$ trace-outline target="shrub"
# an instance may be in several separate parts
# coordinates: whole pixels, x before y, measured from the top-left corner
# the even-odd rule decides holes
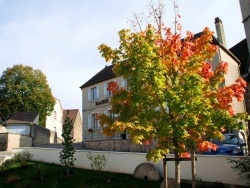
[[[3,162],[2,163],[0,166],[0,174],[4,172],[3,171],[10,169],[12,166],[16,165],[16,161],[13,159],[8,159]]]
[[[229,161],[229,163],[233,163],[234,164],[230,167],[236,171],[238,171],[239,180],[248,180],[248,185],[250,185],[250,157],[248,156],[249,157],[245,157],[238,159],[240,160],[228,159]]]
[[[33,154],[31,154],[31,153],[27,151],[22,151],[24,152],[20,152],[16,154],[15,153],[13,159],[17,162],[22,166],[24,166],[28,164],[28,162],[32,160],[33,156]]]
[[[107,156],[103,154],[97,154],[95,155],[90,152],[88,152],[87,157],[90,161],[91,159],[92,164],[91,162],[91,169],[93,170],[102,171],[105,167],[107,163],[108,157],[109,156],[105,157]]]

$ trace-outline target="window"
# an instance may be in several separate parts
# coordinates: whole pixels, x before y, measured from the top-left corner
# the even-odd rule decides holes
[[[127,90],[129,90],[128,81],[128,79],[122,78],[121,81],[121,87]]]
[[[55,111],[53,112],[54,116],[54,120],[57,120],[57,112]]]
[[[99,99],[99,86],[95,86],[97,87],[94,87],[90,89],[88,89],[88,101],[95,101]]]
[[[103,89],[104,87],[104,97],[110,97],[112,94],[113,93],[109,90],[108,89],[109,83],[105,83]]]
[[[88,116],[88,129],[92,128],[93,129],[100,129],[100,125],[98,120],[97,119],[97,115],[99,114],[96,113],[94,113]]]
[[[112,113],[112,111],[110,110],[106,110],[108,111],[104,111],[104,114],[108,116],[113,119],[117,117],[119,115],[117,114]]]

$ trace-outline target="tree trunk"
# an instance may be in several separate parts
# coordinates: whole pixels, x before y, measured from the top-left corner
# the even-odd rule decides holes
[[[166,155],[164,155],[163,161],[163,165],[164,179],[164,188],[168,188],[168,184],[167,173],[167,166]]]
[[[250,156],[250,121],[248,121],[248,127],[247,134],[248,132],[247,137],[247,142],[246,155]]]
[[[175,188],[180,188],[180,163],[178,151],[175,151],[175,179],[176,183],[175,184]]]
[[[192,188],[196,188],[196,171],[195,156],[195,151],[192,147],[191,152],[191,161],[192,175]]]

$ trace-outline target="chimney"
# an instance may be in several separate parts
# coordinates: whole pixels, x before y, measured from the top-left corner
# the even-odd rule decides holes
[[[217,17],[215,19],[215,23],[217,38],[225,48],[227,48],[226,43],[225,35],[224,30],[224,28],[221,20]]]

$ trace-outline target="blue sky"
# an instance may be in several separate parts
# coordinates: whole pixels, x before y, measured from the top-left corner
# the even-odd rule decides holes
[[[33,67],[35,69],[40,69],[47,77],[48,83],[52,90],[53,95],[60,100],[64,109],[73,109],[77,108],[81,110],[81,91],[79,87],[99,71],[107,64],[100,55],[97,48],[100,44],[105,43],[113,47],[118,47],[118,31],[124,28],[132,28],[127,20],[132,19],[132,12],[147,14],[147,10],[148,0],[40,0],[0,0],[0,73],[16,64],[21,64]],[[183,27],[183,32],[188,30],[194,33],[200,32],[206,26],[215,31],[214,21],[215,17],[219,17],[222,21],[224,26],[227,44],[228,49],[245,38],[245,34],[238,0],[212,0],[208,1],[194,0],[178,0],[179,10],[181,17],[180,21]],[[173,17],[172,0],[161,0],[165,5],[165,25],[172,27]]]

